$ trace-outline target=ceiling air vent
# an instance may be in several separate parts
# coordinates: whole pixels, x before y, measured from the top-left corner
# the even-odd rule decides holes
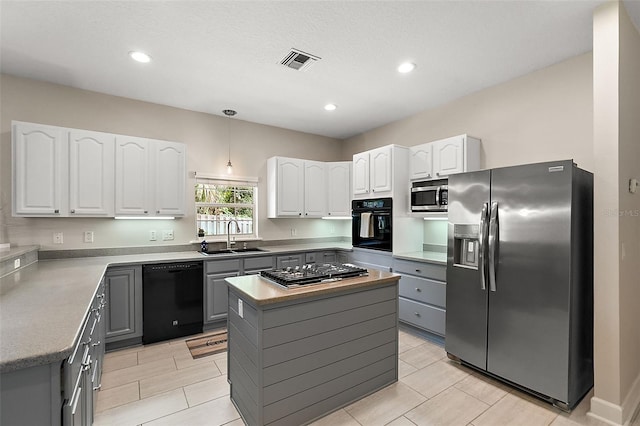
[[[299,71],[305,70],[315,62],[321,58],[296,49],[292,48],[284,57],[279,63],[285,66]]]

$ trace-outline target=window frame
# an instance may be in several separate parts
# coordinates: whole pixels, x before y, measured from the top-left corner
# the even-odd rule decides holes
[[[198,210],[202,207],[225,208],[241,209],[242,208],[252,208],[252,214],[251,223],[252,229],[252,233],[230,234],[233,238],[241,240],[250,240],[259,239],[258,226],[258,178],[252,177],[238,177],[209,175],[195,172],[195,178],[194,193],[193,193],[195,204],[194,210],[195,228],[196,236],[201,227],[205,232],[205,237],[197,237],[211,241],[227,241],[227,235],[226,231],[228,228],[227,224],[223,225],[224,233],[215,233],[209,234],[210,230],[210,226],[202,227],[203,219],[198,217]],[[208,185],[225,186],[234,188],[243,187],[249,187],[253,188],[253,203],[213,203],[196,201],[197,191],[201,185]],[[239,216],[235,215],[231,219],[240,221]]]

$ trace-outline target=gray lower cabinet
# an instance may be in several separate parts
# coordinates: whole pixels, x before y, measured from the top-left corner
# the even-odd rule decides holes
[[[327,413],[363,397],[397,380],[398,340],[397,283],[384,286],[348,291],[328,296],[318,296],[269,305],[255,305],[229,285],[229,323],[228,377],[231,387],[230,395],[247,425],[297,425],[306,424]]]
[[[404,322],[427,331],[441,336],[445,336],[446,296],[446,266],[442,265],[399,259],[393,259],[393,271],[401,275],[399,287],[399,319]]]
[[[129,339],[142,339],[142,269],[141,265],[122,267],[109,267],[105,276],[106,281],[105,292],[107,308],[105,313],[106,331],[106,343],[108,344]]]
[[[105,303],[104,282],[102,282],[90,307],[89,312],[80,325],[80,331],[71,354],[67,359],[49,364],[35,366],[0,374],[0,381],[2,391],[0,401],[0,425],[45,425],[84,426],[92,424],[97,393],[101,386],[101,375],[104,352],[105,323],[104,319]]]
[[[206,276],[204,290],[204,325],[218,322],[227,318],[227,301],[228,299],[226,278],[239,275],[241,270],[241,259],[237,258],[235,259],[225,259],[209,261],[205,262],[205,272]]]
[[[204,322],[207,323],[218,321],[227,317],[227,307],[228,303],[227,284],[225,279],[234,276],[238,276],[239,272],[232,272],[234,273],[208,274],[206,278],[205,297],[205,313]]]
[[[370,268],[389,272],[391,270],[393,259],[391,253],[373,250],[361,249],[354,248],[350,256],[349,262],[364,268]]]

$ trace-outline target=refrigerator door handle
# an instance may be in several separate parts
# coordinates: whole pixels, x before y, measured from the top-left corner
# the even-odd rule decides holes
[[[487,217],[489,208],[488,203],[484,203],[483,206],[480,219],[480,233],[478,245],[478,263],[480,270],[480,276],[481,290],[486,290],[486,270],[485,253],[487,242],[488,234],[487,230],[488,224]]]
[[[498,242],[497,240],[498,236],[498,202],[492,202],[491,207],[489,226],[488,249],[489,247],[489,285],[490,291],[496,292],[496,249]]]

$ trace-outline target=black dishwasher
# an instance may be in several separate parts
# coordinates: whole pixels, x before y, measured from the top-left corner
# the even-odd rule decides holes
[[[202,262],[185,262],[181,263],[171,263],[143,265],[143,344],[147,344],[170,339],[199,333],[203,332],[203,267]]]

